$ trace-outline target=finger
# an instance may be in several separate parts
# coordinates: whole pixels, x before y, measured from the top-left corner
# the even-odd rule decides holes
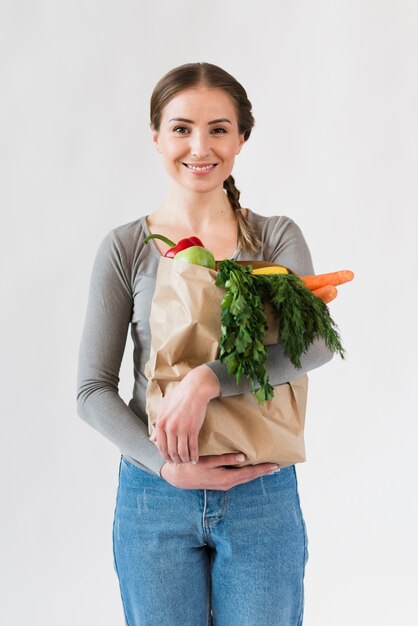
[[[167,449],[171,460],[175,463],[181,464],[182,460],[178,453],[178,447],[177,438],[176,434],[169,431],[166,433],[167,439]]]
[[[251,481],[265,475],[269,475],[281,471],[277,464],[266,463],[252,466],[251,465],[240,468],[225,469],[227,476],[230,480],[229,482],[231,487]]]
[[[241,453],[228,453],[230,454],[216,455],[210,455],[203,457],[205,459],[205,463],[212,467],[215,467],[227,465],[233,465],[241,463],[245,460],[245,455]]]
[[[190,458],[191,462],[195,464],[198,463],[199,459],[198,442],[198,436],[196,435],[191,435],[189,439],[189,444]]]
[[[177,437],[177,443],[178,453],[183,463],[190,463],[191,457],[189,450],[189,440],[187,434],[182,435]]]
[[[249,465],[241,468],[227,467],[219,468],[219,470],[215,470],[212,478],[217,480],[218,484],[215,488],[221,490],[228,490],[236,486],[256,479],[260,477],[280,471],[280,469],[276,464],[268,463],[251,466]]]
[[[156,428],[156,444],[163,458],[167,461],[172,462],[172,460],[168,453],[166,433],[165,432],[161,425],[157,421]]]

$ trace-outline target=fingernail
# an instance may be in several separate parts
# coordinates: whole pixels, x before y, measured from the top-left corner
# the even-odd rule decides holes
[[[237,454],[235,457],[237,461],[244,461],[245,459],[245,458],[244,454]]]
[[[197,461],[196,460],[192,460],[191,463],[195,465],[196,463],[197,465]]]

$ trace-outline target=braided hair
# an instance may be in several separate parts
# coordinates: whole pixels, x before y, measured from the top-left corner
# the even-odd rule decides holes
[[[150,109],[151,126],[155,131],[159,131],[163,109],[173,97],[183,90],[200,85],[221,89],[231,97],[235,107],[238,123],[239,133],[243,134],[245,142],[249,138],[255,121],[251,111],[252,106],[243,87],[234,77],[218,66],[203,62],[185,64],[174,68],[164,75],[156,85],[151,96]],[[235,180],[231,174],[222,184],[237,218],[238,226],[238,244],[243,251],[254,252],[260,250],[261,243],[253,226],[244,216],[239,200],[240,192],[235,185]]]

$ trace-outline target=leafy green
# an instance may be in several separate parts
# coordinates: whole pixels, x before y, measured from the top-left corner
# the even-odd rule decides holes
[[[337,327],[330,315],[327,305],[308,289],[297,275],[289,274],[279,274],[257,275],[252,274],[252,266],[243,266],[231,260],[225,260],[218,263],[218,272],[216,284],[225,288],[225,294],[221,304],[221,320],[220,359],[227,367],[229,373],[235,376],[238,384],[244,374],[250,382],[252,392],[260,403],[273,398],[274,389],[270,384],[265,366],[267,357],[264,341],[267,325],[263,302],[269,301],[279,322],[279,339],[283,346],[284,353],[297,369],[301,368],[301,357],[316,339],[323,339],[329,349],[344,358],[344,352]]]
[[[251,266],[241,266],[230,259],[218,263],[218,273],[216,284],[225,287],[225,293],[221,306],[221,322],[220,359],[227,366],[229,373],[235,375],[238,383],[243,374],[249,379],[252,392],[262,401],[273,398],[273,388],[268,381],[267,373],[265,368],[266,356],[264,341],[267,325],[261,294],[255,288]]]

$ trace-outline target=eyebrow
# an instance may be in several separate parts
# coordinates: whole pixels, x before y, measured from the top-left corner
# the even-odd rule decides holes
[[[217,123],[226,122],[230,124],[232,124],[230,120],[226,118],[218,118],[220,119],[213,120],[209,122],[208,121],[208,125]],[[169,122],[176,121],[184,122],[193,124],[194,122],[192,120],[184,118],[173,118],[169,120]]]

